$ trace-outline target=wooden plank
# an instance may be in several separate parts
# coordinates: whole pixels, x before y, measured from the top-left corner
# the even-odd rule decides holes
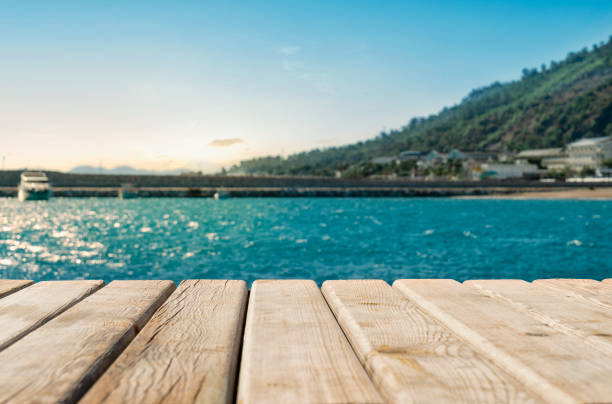
[[[512,377],[479,354],[397,291],[381,280],[351,280],[347,281],[326,281],[322,288],[324,295],[358,356],[370,374],[372,379],[388,402],[399,403],[426,401],[433,402],[522,402],[535,401]]]
[[[101,378],[83,398],[80,403],[193,403],[197,402],[216,403],[230,403],[233,399],[236,368],[240,345],[248,290],[244,281],[202,280],[188,280],[181,283],[178,289],[160,308],[142,331]]]
[[[465,284],[478,290],[488,296],[510,305],[520,311],[563,333],[576,336],[586,343],[603,352],[612,356],[612,314],[612,310],[591,304],[583,299],[577,299],[572,296],[521,280],[509,279],[505,280],[476,280],[466,281]]]
[[[556,403],[582,401],[599,402],[612,400],[612,360],[576,336],[563,333],[532,317],[523,313],[508,305],[452,280],[431,279],[427,280],[398,280],[393,285],[428,313],[436,318],[482,353],[513,375],[530,390],[535,392],[545,400]]]
[[[2,298],[20,290],[34,283],[30,280],[18,280],[0,279],[0,298]]]
[[[542,279],[533,281],[534,284],[548,288],[567,295],[577,299],[582,299],[596,305],[606,308],[612,308],[612,284],[604,283],[588,279]]]
[[[315,283],[307,280],[258,280],[253,283],[248,308],[238,390],[238,403],[374,403],[382,400],[355,355]]]
[[[135,334],[174,289],[172,281],[114,281],[7,348],[0,355],[0,403],[34,402],[39,403],[75,403],[133,338]]]
[[[0,341],[0,351],[4,349],[16,341],[66,310],[104,285],[102,280],[81,280],[79,281],[43,281],[0,300]]]

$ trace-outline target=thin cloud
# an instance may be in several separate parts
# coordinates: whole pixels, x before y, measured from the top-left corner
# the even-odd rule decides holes
[[[294,55],[300,51],[302,49],[298,46],[284,46],[279,49],[279,53],[285,56],[290,56]]]
[[[294,55],[301,49],[295,46],[288,46],[280,49],[279,52],[283,55],[282,62],[282,69],[295,78],[309,83],[316,88],[317,91],[324,94],[331,95],[335,94],[335,91],[330,82],[330,79],[328,75],[324,73],[315,71],[302,60]]]
[[[233,145],[236,144],[244,143],[244,140],[239,138],[229,138],[225,139],[216,139],[212,141],[208,144],[208,146],[215,147],[228,147]]]
[[[313,71],[301,60],[282,60],[282,66],[283,70],[298,79],[308,82],[316,88],[321,93],[330,95],[335,94],[333,87],[331,86],[329,76],[323,73],[317,73]]]

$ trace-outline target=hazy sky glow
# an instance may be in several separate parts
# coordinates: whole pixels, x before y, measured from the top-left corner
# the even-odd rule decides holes
[[[540,1],[409,1],[195,2],[49,1],[0,1],[0,156],[5,156],[6,168],[34,167],[65,170],[81,164],[112,166],[124,164],[151,169],[198,168],[211,172],[247,157],[293,152],[347,143],[372,137],[382,130],[399,127],[415,116],[428,115],[457,102],[472,89],[492,82],[518,79],[522,67],[535,67],[606,39],[611,32],[612,0]]]

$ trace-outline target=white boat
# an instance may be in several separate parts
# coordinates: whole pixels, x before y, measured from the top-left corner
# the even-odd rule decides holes
[[[213,196],[215,200],[226,199],[230,197],[230,196],[228,192],[221,190],[219,190],[215,192]]]
[[[21,173],[21,180],[18,187],[18,198],[20,201],[33,200],[48,200],[51,196],[51,187],[45,173],[41,172],[26,172]]]

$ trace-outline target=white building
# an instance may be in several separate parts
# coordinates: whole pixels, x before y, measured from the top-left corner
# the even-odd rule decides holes
[[[401,151],[397,157],[397,164],[399,164],[406,161],[415,161],[415,162],[421,159],[425,154],[424,152],[418,151],[406,150],[408,151]]]
[[[540,160],[542,165],[543,166],[548,168],[550,164],[554,164],[557,160],[561,159],[563,162],[567,155],[562,148],[549,148],[545,149],[532,149],[524,150],[517,154],[516,161],[521,164],[528,164],[534,161]]]
[[[482,164],[480,167],[480,178],[484,179],[485,178],[505,179],[512,178],[522,178],[531,175],[538,175],[540,171],[536,165],[530,164]]]
[[[573,170],[579,170],[585,167],[597,168],[601,166],[603,161],[607,159],[612,159],[612,136],[607,137],[585,138],[570,144],[567,146],[568,156],[567,163]]]
[[[579,171],[586,167],[597,169],[601,166],[603,161],[612,158],[612,137],[600,137],[596,138],[585,138],[568,145],[565,152],[558,148],[550,149],[525,150],[517,155],[517,162],[525,162],[536,159],[541,158],[541,165],[550,170],[563,170],[566,168],[570,168],[575,171]]]
[[[423,168],[435,167],[445,163],[448,159],[448,155],[443,153],[438,152],[434,150],[430,152],[421,159],[418,163],[419,166]]]
[[[493,162],[498,160],[498,152],[480,151],[462,151],[457,149],[453,149],[448,155],[448,159],[453,160],[459,160],[468,162],[473,163],[478,163]]]
[[[569,157],[550,157],[546,158],[542,158],[541,165],[549,170],[561,171],[568,167],[569,167]]]

